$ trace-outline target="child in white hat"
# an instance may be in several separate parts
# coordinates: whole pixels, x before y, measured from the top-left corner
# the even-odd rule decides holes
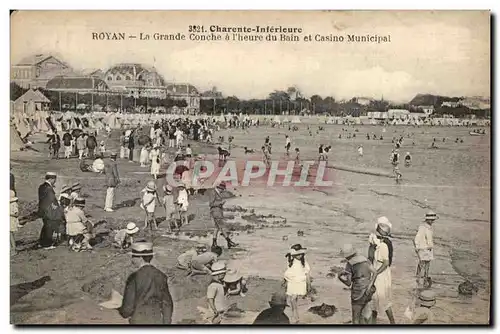
[[[247,287],[247,283],[243,276],[236,270],[231,270],[230,268],[227,272],[224,278],[225,291],[227,296],[238,295],[244,297],[246,292],[248,291]]]
[[[121,249],[126,249],[130,247],[133,243],[133,238],[134,236],[139,230],[135,223],[131,222],[129,223],[128,223],[126,228],[124,229],[119,230],[114,237],[114,239],[113,246],[117,247]]]
[[[224,288],[223,280],[226,273],[226,266],[224,262],[219,261],[212,264],[212,281],[209,285],[207,289],[207,297],[209,306],[212,311],[214,315],[212,321],[213,324],[220,324],[223,316],[227,309],[227,301],[225,293]]]
[[[154,181],[149,181],[146,186],[142,191],[142,198],[140,207],[145,211],[146,216],[144,230],[149,226],[150,229],[157,229],[157,226],[155,216],[156,200],[160,201],[159,200],[158,195],[156,189],[156,185]]]

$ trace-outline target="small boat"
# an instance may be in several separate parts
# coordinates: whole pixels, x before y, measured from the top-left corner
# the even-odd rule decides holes
[[[468,133],[472,136],[481,136],[486,134],[484,133],[480,133],[471,131]]]

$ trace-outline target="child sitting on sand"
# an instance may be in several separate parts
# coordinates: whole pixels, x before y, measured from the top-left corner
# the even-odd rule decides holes
[[[246,292],[248,291],[247,287],[247,283],[243,276],[235,270],[228,270],[224,279],[224,286],[225,294],[229,296],[234,295],[239,295],[244,297]]]
[[[191,262],[193,258],[206,252],[208,247],[204,244],[199,244],[194,247],[183,253],[177,258],[177,263],[176,267],[179,269],[186,270],[190,270],[191,264]]]
[[[189,276],[212,274],[211,266],[222,254],[222,249],[219,245],[214,247],[212,247],[211,251],[203,253],[192,258],[191,263]]]
[[[65,217],[66,217],[67,226],[66,227],[69,238],[69,243],[71,250],[76,251],[89,250],[93,249],[92,248],[89,243],[91,236],[93,225],[86,217],[83,209],[85,206],[85,199],[81,198],[77,198],[74,202],[73,206],[67,210]]]
[[[132,222],[127,224],[127,228],[117,231],[114,237],[113,246],[122,249],[126,249],[130,247],[132,245],[133,241],[133,237],[139,230],[135,223]]]
[[[410,154],[410,152],[406,152],[405,159],[404,157],[405,163],[405,167],[409,167],[411,164],[412,158]]]
[[[411,319],[411,323],[415,325],[422,324],[433,324],[433,318],[432,307],[436,304],[436,300],[435,293],[431,290],[424,290],[419,293],[418,298],[416,302],[416,307],[412,312],[409,308],[405,313],[406,316]]]

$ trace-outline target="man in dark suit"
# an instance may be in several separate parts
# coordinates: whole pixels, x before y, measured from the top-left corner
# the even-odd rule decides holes
[[[55,248],[53,237],[53,233],[57,230],[63,219],[64,215],[63,211],[59,205],[54,189],[57,177],[55,173],[47,172],[45,178],[45,182],[39,186],[38,191],[39,202],[38,207],[38,214],[41,219],[42,217],[43,225],[39,238],[40,246],[47,249],[51,249]]]
[[[152,243],[142,242],[137,242],[132,244],[132,263],[140,268],[130,275],[127,280],[123,297],[122,304],[118,311],[123,318],[129,318],[130,324],[171,324],[172,320],[173,306],[173,302],[168,285],[167,276],[161,271],[152,265],[150,263],[154,255]]]

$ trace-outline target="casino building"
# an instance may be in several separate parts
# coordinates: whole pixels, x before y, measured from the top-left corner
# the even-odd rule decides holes
[[[139,98],[140,97],[156,98],[165,99],[186,100],[188,112],[193,113],[199,112],[201,95],[195,87],[188,83],[174,83],[168,82],[159,74],[155,68],[136,63],[123,63],[117,64],[104,71],[97,69],[91,69],[80,71],[76,71],[65,62],[49,54],[37,54],[23,59],[11,67],[11,80],[24,88],[45,88],[62,92],[87,93],[91,92],[111,94],[123,94],[127,96]]]
[[[155,68],[136,63],[122,63],[113,66],[103,73],[101,78],[105,81],[109,88],[113,91],[125,92],[128,96],[137,98],[142,97],[165,99],[166,97],[179,100],[184,99],[188,106],[189,112],[198,112],[200,107],[200,94],[196,88],[192,85],[187,83],[167,83],[162,76],[157,72]]]

